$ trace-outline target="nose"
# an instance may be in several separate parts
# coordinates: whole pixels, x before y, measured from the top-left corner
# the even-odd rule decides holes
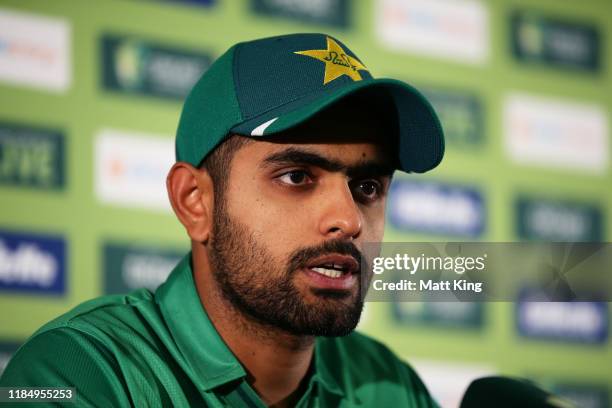
[[[345,179],[342,179],[330,186],[327,192],[320,197],[322,208],[322,215],[320,219],[320,231],[326,238],[335,239],[353,239],[358,237],[362,228],[362,214]]]

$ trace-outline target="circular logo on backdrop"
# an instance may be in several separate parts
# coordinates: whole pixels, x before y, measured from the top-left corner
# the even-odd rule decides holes
[[[137,41],[126,41],[115,50],[116,54],[114,70],[115,68],[116,77],[121,86],[130,89],[136,89],[142,86],[144,78],[143,72],[144,62],[146,55],[146,49]]]

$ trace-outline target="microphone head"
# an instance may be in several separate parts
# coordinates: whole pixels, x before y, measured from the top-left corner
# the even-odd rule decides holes
[[[503,408],[513,408],[517,407],[528,408],[576,408],[574,404],[562,398],[543,390],[528,380],[497,376],[478,378],[471,383],[465,393],[461,403],[460,408],[492,407]]]

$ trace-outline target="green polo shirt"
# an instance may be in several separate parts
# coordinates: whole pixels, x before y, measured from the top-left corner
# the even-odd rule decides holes
[[[129,407],[181,407],[196,406],[225,407],[266,407],[247,381],[245,370],[218,334],[201,305],[193,280],[189,254],[178,265],[165,282],[155,293],[142,289],[127,295],[103,297],[86,302],[42,327],[14,355],[0,379],[0,386],[76,387],[79,406]],[[414,371],[383,345],[361,334],[355,333],[345,337],[331,338],[316,338],[314,364],[307,388],[299,403],[298,407],[346,407],[369,406],[436,407],[427,390]]]

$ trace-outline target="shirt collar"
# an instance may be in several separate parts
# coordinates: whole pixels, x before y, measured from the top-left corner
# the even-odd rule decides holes
[[[194,373],[202,388],[206,391],[229,382],[246,376],[245,370],[221,338],[208,317],[201,303],[193,278],[190,252],[181,261],[171,273],[167,280],[156,292],[155,297],[170,332],[182,356]]]
[[[194,380],[205,392],[209,390],[238,379],[246,377],[246,372],[242,366],[217,332],[202,305],[194,283],[191,261],[191,252],[189,252],[172,271],[168,278],[158,289],[155,294],[156,301],[159,305],[164,319],[181,355],[196,376]],[[336,339],[317,338],[315,342],[314,358],[315,364],[313,379],[318,381],[327,390],[332,393],[343,396],[344,392],[336,380],[338,373],[334,371],[324,354],[325,344]]]

